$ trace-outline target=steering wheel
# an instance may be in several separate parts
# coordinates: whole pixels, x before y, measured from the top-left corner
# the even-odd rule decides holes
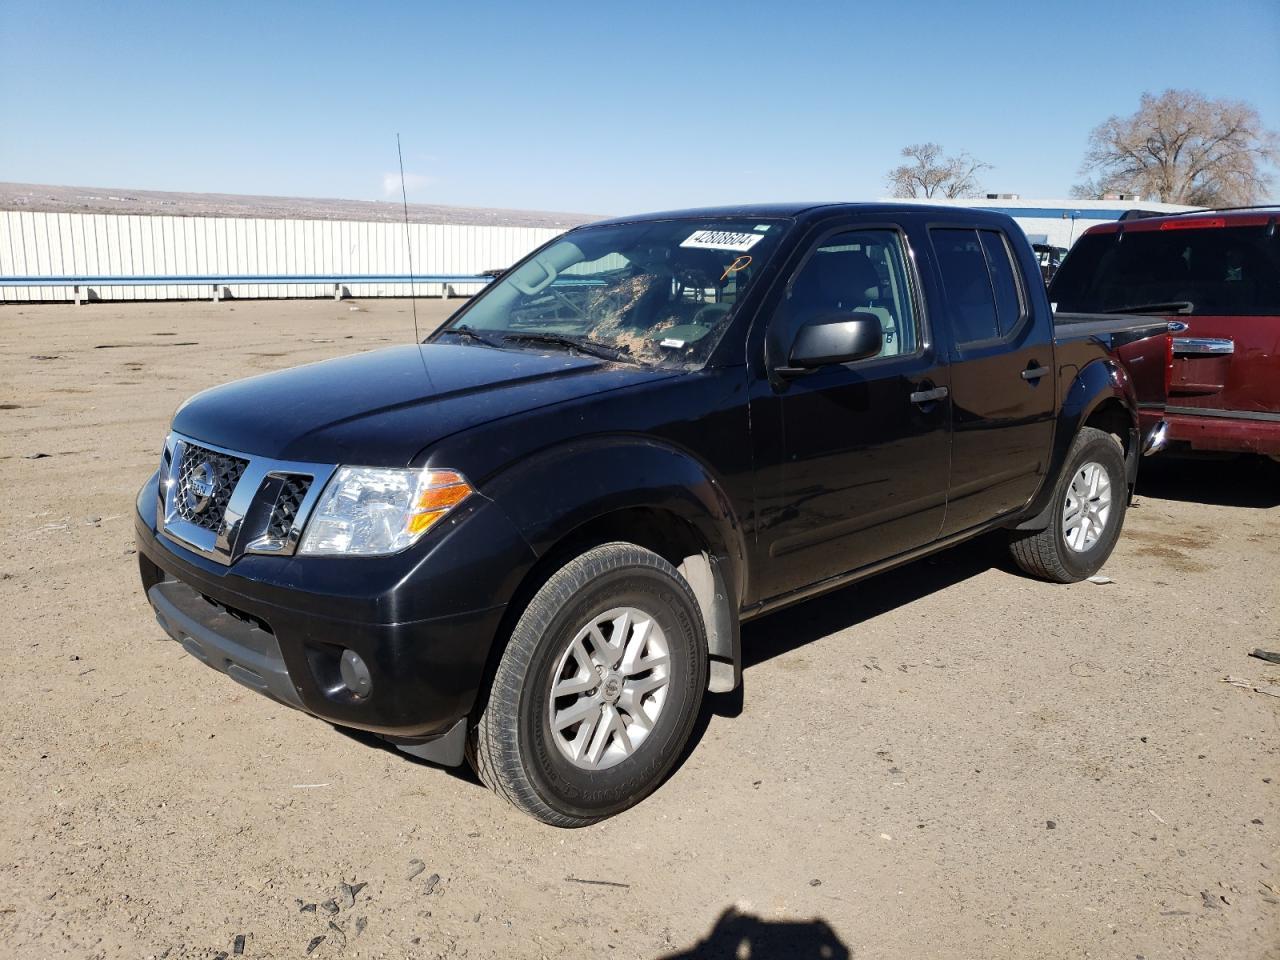
[[[692,325],[710,326],[728,314],[732,310],[732,305],[723,303],[711,303],[703,306],[696,311],[690,321]]]

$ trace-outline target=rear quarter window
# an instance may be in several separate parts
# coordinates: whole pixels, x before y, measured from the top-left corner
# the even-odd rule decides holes
[[[1017,327],[1025,311],[1023,299],[1007,243],[1002,234],[993,230],[980,230],[979,235],[982,244],[993,289],[997,311],[999,335],[1007,336]]]

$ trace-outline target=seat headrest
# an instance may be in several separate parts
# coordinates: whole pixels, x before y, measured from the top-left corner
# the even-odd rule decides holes
[[[849,306],[878,297],[879,277],[873,265],[861,251],[842,250],[816,253],[804,269],[793,291],[793,299],[807,304],[816,303],[825,307]]]

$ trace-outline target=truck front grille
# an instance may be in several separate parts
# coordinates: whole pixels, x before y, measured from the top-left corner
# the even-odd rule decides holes
[[[216,534],[221,531],[226,510],[233,492],[248,464],[246,460],[208,449],[189,442],[185,447],[178,473],[175,506],[177,513],[183,520]]]
[[[213,447],[177,433],[169,434],[161,460],[158,489],[157,530],[184,547],[227,566],[246,554],[293,555],[299,542],[295,533],[301,529],[318,495],[334,472],[336,465],[282,460]]]
[[[280,542],[286,541],[292,528],[300,507],[312,483],[312,477],[303,475],[295,475],[287,478],[281,488],[272,511],[267,533],[269,539]]]

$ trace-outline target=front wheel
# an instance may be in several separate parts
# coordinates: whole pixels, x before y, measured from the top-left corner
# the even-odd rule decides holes
[[[1128,493],[1123,449],[1115,436],[1094,428],[1086,427],[1081,429],[1074,442],[1054,492],[1054,509],[1048,526],[1039,532],[1014,531],[1010,545],[1011,553],[1019,566],[1033,576],[1059,583],[1077,582],[1096,573],[1109,557],[1118,539],[1127,505]]]
[[[630,543],[609,543],[586,552],[557,570],[531,599],[512,632],[469,747],[471,763],[483,782],[518,808],[547,823],[566,827],[587,825],[635,805],[658,786],[676,762],[691,733],[706,683],[708,665],[703,623],[693,592],[674,567],[656,554]]]

